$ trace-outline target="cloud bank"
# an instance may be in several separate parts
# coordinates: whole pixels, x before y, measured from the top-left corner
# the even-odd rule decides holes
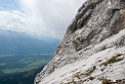
[[[2,10],[0,12],[0,29],[6,30],[10,30],[19,32],[23,32],[27,33],[31,35],[42,37],[47,37],[45,36],[56,38],[58,39],[62,39],[64,34],[66,31],[67,27],[70,23],[74,17],[76,13],[78,8],[82,5],[85,0],[43,0],[21,0],[17,3],[20,4],[20,8],[17,10],[6,10],[8,11]]]

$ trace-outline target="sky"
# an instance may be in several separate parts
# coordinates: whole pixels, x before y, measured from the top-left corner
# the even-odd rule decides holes
[[[58,39],[62,39],[66,31],[68,26],[72,21],[75,16],[75,15],[77,12],[78,8],[82,5],[85,0],[0,0],[0,29],[5,30],[9,30],[19,32],[23,32],[28,34],[31,35],[38,37],[50,37]]]

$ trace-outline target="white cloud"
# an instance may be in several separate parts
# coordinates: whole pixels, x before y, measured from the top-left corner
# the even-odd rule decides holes
[[[67,28],[67,27],[71,21],[74,17],[76,13],[78,8],[83,4],[84,0],[43,0],[20,0],[20,2],[22,6],[21,11],[23,11],[24,12],[17,11],[19,10],[5,11],[0,11],[0,28],[8,30],[11,30],[21,32],[26,32],[26,33],[38,36],[50,36],[55,38],[62,39],[63,36]]]
[[[32,35],[38,35],[36,36],[40,35],[44,35],[45,37],[46,33],[43,31],[46,31],[42,28],[40,27],[43,26],[40,21],[36,22],[37,20],[36,21],[37,18],[31,15],[29,17],[28,15],[23,13],[19,11],[0,11],[0,29],[6,30],[10,30],[20,32],[25,32]]]

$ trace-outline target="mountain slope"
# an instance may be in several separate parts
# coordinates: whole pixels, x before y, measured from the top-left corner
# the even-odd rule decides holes
[[[123,0],[87,0],[80,8],[73,21],[69,26],[65,36],[60,45],[58,46],[57,51],[53,59],[44,67],[43,71],[40,72],[35,79],[35,80],[34,84],[101,84],[105,84],[105,82],[109,82],[111,84],[111,82],[119,82],[122,84],[124,84],[125,80],[122,79],[125,79],[125,66],[124,68],[125,60],[125,18],[125,1]]]
[[[39,68],[30,70],[22,73],[16,74],[11,75],[7,76],[0,77],[0,84],[33,84],[35,75],[41,70],[43,69],[44,65]]]

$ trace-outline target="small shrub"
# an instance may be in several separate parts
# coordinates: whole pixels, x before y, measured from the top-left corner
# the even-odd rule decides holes
[[[103,79],[102,82],[102,84],[111,84],[109,80]]]
[[[117,62],[123,60],[125,58],[117,58],[119,57],[123,54],[116,54],[118,55],[114,56],[105,62],[101,63],[100,67],[101,66],[103,65],[106,66],[109,64]]]
[[[79,72],[78,71],[75,75],[74,73],[74,77],[78,78],[79,80],[81,75],[83,75]]]
[[[92,69],[91,69],[85,73],[82,74],[88,76],[89,76],[95,71],[96,67],[97,66],[93,66]]]

